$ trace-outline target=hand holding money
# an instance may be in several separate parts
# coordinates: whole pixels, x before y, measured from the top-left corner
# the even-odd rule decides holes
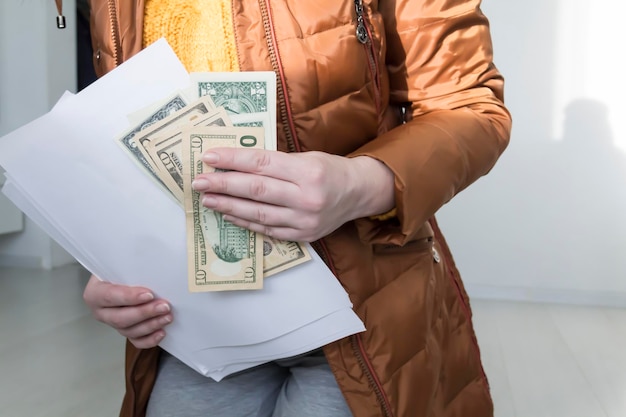
[[[195,190],[204,193],[203,203],[205,207],[224,213],[224,220],[241,227],[283,240],[314,241],[330,233],[349,220],[374,214],[363,210],[388,211],[391,207],[374,207],[375,202],[363,200],[372,193],[362,191],[369,187],[377,187],[386,178],[393,185],[393,177],[391,172],[378,175],[367,175],[379,169],[374,164],[380,163],[368,157],[347,158],[320,152],[293,153],[271,152],[260,149],[218,148],[204,154],[203,161],[217,170],[196,177],[193,185]],[[389,186],[389,193],[393,192],[393,187]],[[384,197],[379,201],[390,201]]]
[[[217,147],[252,147],[272,153],[276,148],[275,119],[275,78],[274,73],[192,73],[192,85],[189,89],[127,116],[136,125],[116,141],[150,177],[184,207],[187,222],[188,278],[190,292],[259,289],[263,287],[263,279],[312,259],[307,249],[301,244],[266,236],[228,221],[219,210],[213,210],[202,205],[203,194],[192,189],[191,184],[196,175],[204,175],[215,170],[201,160],[205,151]]]

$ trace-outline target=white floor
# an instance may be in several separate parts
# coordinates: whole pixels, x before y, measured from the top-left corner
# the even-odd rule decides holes
[[[117,333],[92,319],[82,300],[82,290],[88,276],[80,267],[74,265],[50,271],[0,268],[0,417],[116,417],[123,390],[123,339]],[[496,301],[473,300],[475,322],[485,367],[490,380],[496,408],[496,417],[626,417],[626,310]]]
[[[0,268],[0,417],[117,417],[124,387],[123,368],[124,339],[113,330],[91,318],[90,313],[82,301],[82,291],[89,275],[76,265],[50,271]]]

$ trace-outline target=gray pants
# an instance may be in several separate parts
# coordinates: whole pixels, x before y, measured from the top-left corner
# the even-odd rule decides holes
[[[148,404],[147,417],[352,417],[351,413],[339,388],[322,351],[318,350],[308,354],[269,363],[229,376],[218,383],[197,373],[169,354],[164,353],[161,359],[157,379]]]

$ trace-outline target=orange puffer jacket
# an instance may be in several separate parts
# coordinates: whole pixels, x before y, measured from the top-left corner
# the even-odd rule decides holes
[[[382,161],[394,172],[397,215],[389,220],[361,219],[351,221],[313,245],[350,295],[356,312],[363,321],[368,331],[332,343],[324,348],[328,361],[355,417],[480,417],[493,415],[493,408],[472,325],[469,302],[454,262],[434,219],[435,212],[459,192],[490,170],[508,143],[512,119],[503,104],[503,80],[492,61],[492,49],[488,21],[480,10],[480,0],[237,0],[233,2],[233,25],[241,71],[275,71],[278,82],[278,143],[281,150],[292,152],[314,150],[349,156],[367,155]],[[104,74],[142,49],[143,0],[91,0],[94,57],[97,73]],[[143,416],[155,375],[160,349],[139,350],[127,345],[127,392],[122,409],[122,417]]]

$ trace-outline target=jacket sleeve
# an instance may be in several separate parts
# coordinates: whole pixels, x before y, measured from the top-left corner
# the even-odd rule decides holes
[[[392,1],[380,0],[379,7],[384,20],[387,42],[386,65],[389,76],[390,99],[392,103],[410,103],[409,121],[381,135],[354,152],[350,156],[366,155],[380,160],[394,172],[397,218],[391,221],[381,221],[370,219],[358,219],[356,223],[363,240],[372,242],[402,245],[415,238],[424,224],[445,203],[491,169],[508,144],[511,126],[511,117],[503,103],[503,79],[494,65],[488,19],[481,13],[479,0],[404,0]]]

